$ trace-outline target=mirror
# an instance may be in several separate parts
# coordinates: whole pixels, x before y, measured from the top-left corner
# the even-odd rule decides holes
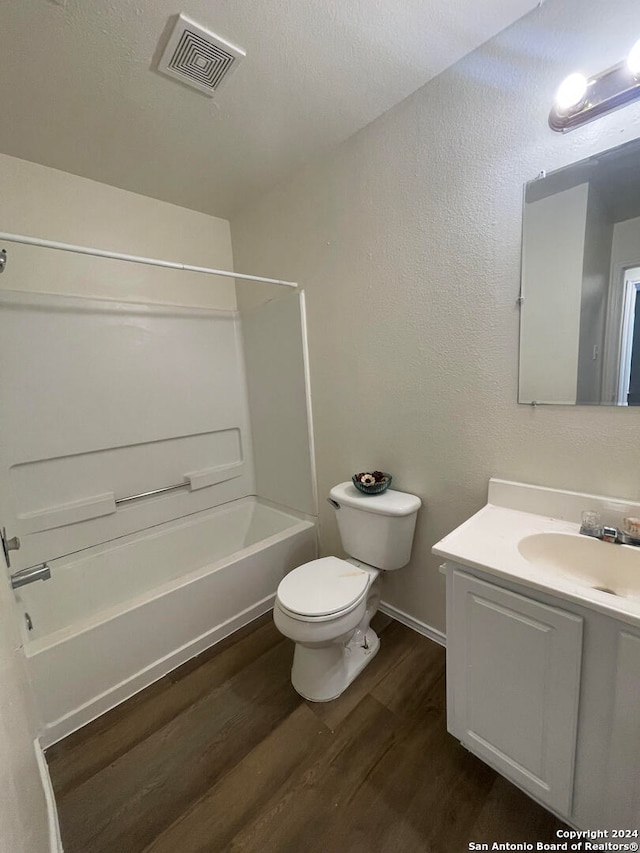
[[[523,218],[519,386],[518,403],[640,406],[640,140],[635,140],[527,183],[525,189]]]

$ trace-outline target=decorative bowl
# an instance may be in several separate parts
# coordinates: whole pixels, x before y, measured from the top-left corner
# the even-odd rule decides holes
[[[356,474],[352,475],[352,482],[357,489],[364,494],[371,495],[376,495],[385,492],[392,482],[392,475],[381,472],[374,472],[377,473],[381,473],[385,479],[376,481],[370,484],[362,483],[359,478],[363,476],[363,474]]]

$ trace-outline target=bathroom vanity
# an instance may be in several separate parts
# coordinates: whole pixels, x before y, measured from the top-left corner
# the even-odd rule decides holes
[[[640,815],[640,549],[588,539],[578,533],[581,510],[594,509],[615,525],[624,514],[640,515],[640,504],[491,480],[488,505],[436,545],[433,552],[446,558],[442,568],[447,578],[447,637],[448,729],[463,745],[567,822],[581,829],[638,830]]]

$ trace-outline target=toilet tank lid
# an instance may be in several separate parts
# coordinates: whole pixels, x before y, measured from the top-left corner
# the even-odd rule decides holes
[[[360,492],[356,489],[352,482],[345,482],[333,487],[330,491],[330,498],[340,504],[373,513],[389,516],[406,516],[417,512],[422,503],[420,498],[411,494],[389,489],[379,495],[367,495]]]

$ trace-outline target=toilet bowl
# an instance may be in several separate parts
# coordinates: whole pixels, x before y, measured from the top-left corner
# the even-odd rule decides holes
[[[416,496],[390,490],[380,495],[365,496],[357,492],[352,483],[343,483],[331,489],[329,501],[336,511],[342,543],[350,558],[325,557],[299,566],[283,578],[278,587],[274,608],[274,622],[280,632],[295,642],[291,684],[301,696],[312,701],[323,702],[337,698],[373,658],[379,647],[379,639],[369,624],[379,605],[381,573],[401,568],[409,561],[417,514],[421,501]]]
[[[292,671],[292,683],[297,692],[305,698],[318,702],[329,701],[339,696],[375,655],[379,647],[379,640],[369,623],[377,609],[379,601],[378,581],[379,570],[355,560],[343,560],[333,556],[312,561],[293,570],[279,585],[274,608],[274,621],[279,631],[296,643]]]

